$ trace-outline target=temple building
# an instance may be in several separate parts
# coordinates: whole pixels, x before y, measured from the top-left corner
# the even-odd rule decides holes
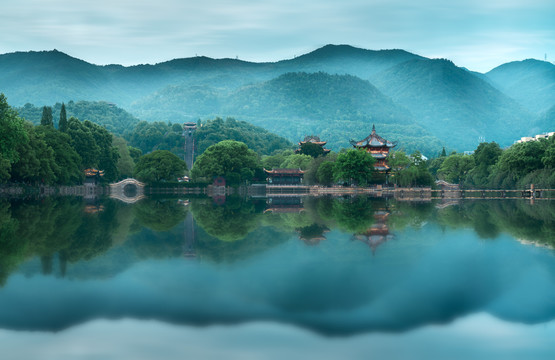
[[[298,169],[277,169],[267,170],[265,169],[268,184],[279,185],[297,185],[302,184],[303,176],[305,171]]]
[[[371,134],[364,139],[359,141],[350,140],[350,142],[353,147],[359,149],[364,149],[373,156],[376,160],[374,166],[375,170],[382,172],[388,172],[390,168],[387,163],[386,159],[389,152],[391,148],[395,147],[397,144],[389,141],[381,137],[376,133],[375,126],[373,125]]]
[[[295,152],[300,154],[303,144],[311,143],[314,144],[321,146],[321,147],[323,151],[323,155],[325,155],[331,151],[332,150],[324,148],[324,145],[328,142],[324,141],[321,141],[319,137],[319,136],[311,135],[309,135],[305,136],[304,140],[299,142],[299,147]]]

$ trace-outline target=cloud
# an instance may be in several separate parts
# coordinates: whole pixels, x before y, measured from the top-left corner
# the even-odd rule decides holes
[[[173,0],[120,0],[72,1],[8,0],[3,6],[0,16],[0,31],[6,35],[0,47],[0,52],[52,49],[56,48],[86,60],[101,64],[118,62],[126,65],[160,61],[199,54],[215,57],[235,57],[255,61],[273,61],[291,57],[301,51],[308,51],[329,43],[345,43],[371,49],[390,48],[402,48],[427,56],[431,53],[445,53],[448,48],[466,49],[469,53],[461,57],[462,65],[476,57],[472,43],[483,52],[484,44],[482,39],[497,31],[510,31],[524,35],[552,31],[555,14],[555,4],[546,0],[519,1],[515,0],[480,1],[476,0],[456,1],[423,0],[418,2],[403,0],[353,0],[341,2],[316,0],[299,1],[206,0],[198,2]],[[515,56],[530,57],[546,52],[549,44],[544,43],[524,46]],[[499,63],[510,60],[500,52],[496,58],[494,49],[515,47],[513,40],[504,38],[504,46],[490,48],[492,53],[489,57]]]

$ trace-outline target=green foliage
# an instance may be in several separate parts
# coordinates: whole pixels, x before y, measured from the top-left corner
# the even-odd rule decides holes
[[[170,230],[183,221],[187,214],[187,209],[174,201],[167,200],[145,199],[133,207],[133,212],[139,224],[155,231],[166,231]]]
[[[428,164],[424,160],[420,152],[416,151],[409,156],[408,156],[402,151],[396,151],[389,154],[388,159],[388,163],[391,168],[391,177],[390,181],[398,185],[406,187],[409,186],[430,186],[433,181],[433,177],[428,168]]]
[[[466,182],[476,187],[481,188],[487,187],[489,182],[489,176],[492,172],[494,166],[503,152],[497,143],[492,142],[490,143],[482,143],[478,146],[473,155],[475,162],[475,167],[470,170],[467,177]]]
[[[238,121],[232,118],[228,118],[224,121],[219,118],[201,123],[203,124],[196,130],[194,136],[197,143],[197,153],[201,154],[210,146],[224,140],[233,140],[245,143],[251,149],[260,155],[268,155],[278,150],[282,150],[292,148],[293,144],[284,138],[271,133],[263,128],[252,125],[244,121]]]
[[[56,130],[52,127],[47,127],[41,126],[34,129],[38,134],[41,134],[44,141],[53,151],[54,155],[54,161],[56,165],[51,168],[53,168],[55,181],[58,184],[68,185],[81,183],[83,176],[81,165],[81,158],[72,146],[70,144],[72,139],[65,133]]]
[[[51,184],[55,182],[57,176],[54,174],[60,172],[59,166],[56,164],[53,149],[46,143],[44,134],[37,131],[31,124],[27,124],[26,129],[29,142],[19,144],[17,150],[19,153],[19,160],[12,165],[11,174],[11,179],[15,181],[33,183],[35,184],[40,183]]]
[[[119,156],[118,149],[112,145],[112,140],[113,136],[104,128],[87,120],[83,122],[71,116],[68,122],[68,127],[66,132],[70,137],[72,146],[82,159],[81,168],[97,168],[105,171],[104,180],[109,181],[115,181],[119,176],[117,165]]]
[[[362,185],[367,184],[371,177],[374,169],[373,167],[375,160],[370,154],[363,150],[350,149],[348,151],[340,153],[338,156],[334,166],[334,179],[337,181],[343,181],[352,184]]]
[[[529,125],[533,115],[523,110],[519,104],[499,91],[488,82],[465,69],[457,67],[450,61],[442,59],[415,59],[394,66],[376,75],[371,80],[384,94],[389,96],[398,104],[409,110],[418,120],[418,124],[431,134],[459,151],[469,150],[477,147],[479,135],[506,145],[510,144],[522,134]],[[416,147],[427,155],[436,154],[437,150],[431,153],[422,146]],[[414,152],[414,148],[405,150]]]
[[[451,183],[459,183],[463,181],[468,173],[474,166],[474,157],[470,155],[456,154],[452,154],[445,159],[437,173],[439,178]]]
[[[143,155],[135,166],[134,177],[142,181],[149,183],[165,181],[177,181],[177,178],[182,177],[187,169],[185,162],[172,153],[166,150],[156,150],[149,154]]]
[[[293,151],[291,150],[286,150],[282,151],[279,151],[271,155],[266,155],[262,156],[262,164],[265,169],[267,169],[280,168],[282,163],[284,163],[286,158],[291,155],[293,155]]]
[[[333,163],[329,161],[325,161],[321,163],[322,164],[318,167],[317,174],[317,179],[320,184],[328,186],[332,184],[334,179],[334,163]]]
[[[518,143],[512,146],[501,155],[498,165],[499,170],[511,173],[515,179],[519,178],[528,173],[543,167],[542,159],[546,148],[546,141],[531,141],[523,143]]]
[[[155,150],[168,150],[180,157],[183,158],[183,147],[184,143],[181,134],[174,132],[170,123],[158,122],[149,123],[145,121],[140,121],[135,127],[131,133],[126,135],[126,139],[130,145],[137,148],[145,154]]]
[[[113,144],[118,150],[118,155],[117,168],[120,178],[125,178],[132,177],[135,165],[133,158],[131,157],[129,148],[125,139],[119,137],[113,136]]]
[[[58,129],[63,132],[67,131],[67,114],[66,110],[65,105],[63,102],[60,111],[60,119],[58,125]]]
[[[209,234],[223,241],[231,242],[243,239],[251,232],[258,227],[262,211],[255,206],[252,202],[247,202],[237,197],[228,197],[225,204],[222,206],[211,204],[205,204],[193,203],[192,210],[197,224],[205,230]]]
[[[51,109],[53,117],[59,118],[58,129],[65,132],[64,118],[73,117],[80,119],[88,120],[105,128],[116,135],[121,136],[132,132],[139,120],[128,112],[110,103],[102,101],[97,102],[91,101],[70,101],[66,104],[62,103],[56,103]],[[41,121],[41,108],[28,103],[23,106],[16,109],[20,116],[34,124],[39,124]]]
[[[129,154],[135,163],[137,162],[142,155],[143,153],[140,149],[130,146],[128,146],[128,150]]]
[[[41,119],[40,124],[44,126],[54,126],[53,121],[52,108],[44,105]]]
[[[24,131],[23,121],[18,117],[16,112],[8,105],[7,100],[4,94],[0,93],[0,158],[4,164],[2,167],[6,172],[8,165],[18,160],[19,154],[16,148],[19,145],[28,141],[25,130]]]
[[[260,175],[262,171],[260,160],[256,153],[248,148],[246,144],[232,140],[225,140],[211,146],[201,155],[197,159],[193,167],[191,174],[194,180],[198,180],[204,178],[211,180],[213,177],[222,176],[231,184],[238,184],[244,181],[249,181],[256,175]]]
[[[303,155],[307,155],[312,157],[314,158],[325,155],[324,154],[324,148],[320,145],[310,142],[306,142],[301,144],[299,153]]]
[[[43,262],[43,272],[52,272],[52,259],[56,254],[59,259],[60,270],[63,277],[67,262],[75,262],[85,259],[91,259],[103,253],[111,247],[112,243],[111,235],[117,225],[117,208],[113,202],[105,203],[104,211],[96,214],[85,215],[83,201],[77,198],[59,197],[47,197],[40,201],[8,202],[0,201],[0,269],[0,286],[4,284],[8,276],[20,264],[26,260],[36,256],[41,258]]]
[[[283,162],[281,163],[279,167],[282,168],[298,169],[305,170],[309,167],[313,160],[312,156],[300,154],[291,154],[285,158]]]

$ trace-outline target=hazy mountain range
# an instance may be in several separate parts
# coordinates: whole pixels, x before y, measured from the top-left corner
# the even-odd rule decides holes
[[[179,122],[217,117],[232,117],[256,124],[296,142],[308,134],[319,134],[333,148],[347,147],[349,139],[361,139],[368,135],[373,123],[381,134],[409,150],[420,149],[427,155],[436,155],[444,145],[451,149],[470,150],[475,148],[481,139],[508,145],[522,136],[555,130],[555,65],[545,61],[529,60],[504,64],[484,74],[469,71],[443,59],[429,59],[401,50],[364,50],[345,45],[329,45],[302,56],[273,63],[252,63],[234,59],[213,59],[202,57],[179,59],[153,65],[121,66],[117,65],[97,66],[56,51],[15,53],[0,55],[0,89],[13,107],[29,103],[39,106],[74,100],[104,101],[113,103],[142,120]]]

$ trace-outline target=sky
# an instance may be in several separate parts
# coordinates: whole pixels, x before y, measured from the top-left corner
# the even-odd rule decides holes
[[[2,0],[0,15],[0,53],[57,49],[70,55],[98,65],[110,64],[135,65],[203,55],[214,58],[238,58],[242,60],[258,62],[277,61],[305,54],[327,44],[347,44],[366,49],[402,49],[430,58],[446,58],[471,70],[486,72],[503,63],[531,58],[555,61],[555,1],[549,0],[258,0]]]

